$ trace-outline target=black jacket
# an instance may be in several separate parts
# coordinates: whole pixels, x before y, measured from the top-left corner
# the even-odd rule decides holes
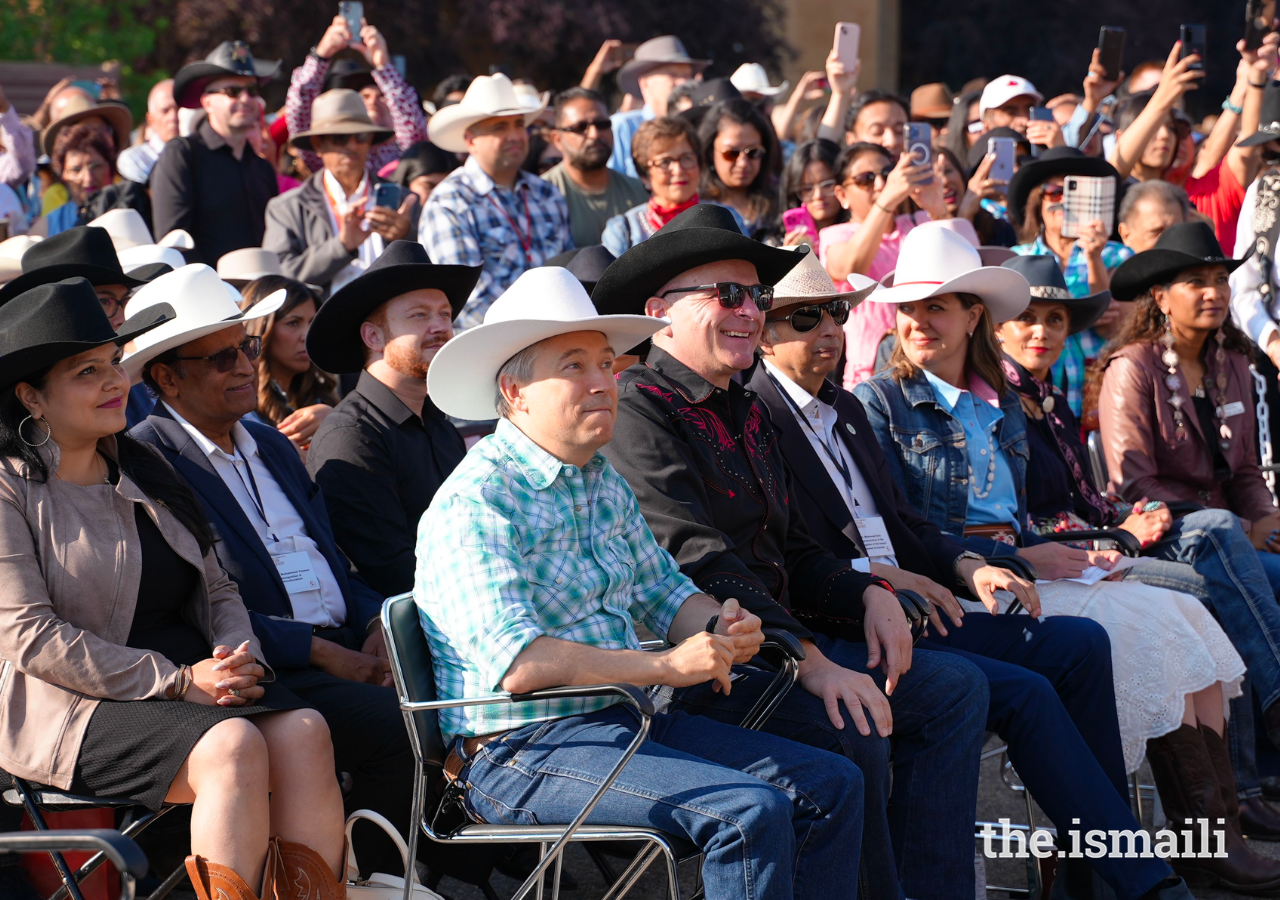
[[[866,482],[889,535],[899,566],[952,589],[955,585],[954,562],[967,549],[919,514],[908,502],[898,484],[894,481],[859,399],[825,380],[818,399],[834,406],[837,413],[837,432]],[[814,539],[838,558],[856,558],[864,555],[855,538],[852,515],[787,402],[763,365],[758,365],[746,386],[757,394],[756,404],[765,412],[777,434],[781,452],[793,474],[795,489],[791,497]]]
[[[726,391],[714,386],[666,353],[654,347],[645,364],[634,366],[619,376],[619,408],[613,439],[602,451],[633,489],[651,531],[700,589],[722,600],[734,597],[763,620],[765,626],[787,629],[801,638],[813,635],[795,616],[820,630],[852,631],[863,619],[862,594],[868,586],[885,582],[854,570],[827,552],[810,536],[801,517],[790,507],[791,477],[770,424],[753,402],[755,394],[733,382]]]

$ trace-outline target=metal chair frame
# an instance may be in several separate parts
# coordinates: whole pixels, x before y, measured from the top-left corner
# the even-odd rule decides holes
[[[96,855],[112,862],[120,873],[121,885],[121,900],[135,900],[136,883],[149,872],[148,859],[135,842],[117,831],[107,829],[45,830],[12,832],[0,834],[0,852],[27,853],[44,851],[61,857],[63,851],[96,851]]]

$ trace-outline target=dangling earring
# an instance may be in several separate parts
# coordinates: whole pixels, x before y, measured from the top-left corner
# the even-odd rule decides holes
[[[42,446],[50,440],[52,435],[52,429],[50,424],[43,417],[35,420],[33,416],[29,415],[20,422],[17,430],[19,438],[27,445],[34,448]],[[37,443],[29,442],[23,435],[22,431],[23,427],[27,421],[45,422],[45,439]]]
[[[1164,382],[1170,393],[1167,403],[1173,408],[1175,425],[1175,440],[1179,442],[1186,439],[1187,435],[1182,407],[1184,400],[1178,392],[1181,385],[1179,374],[1179,357],[1174,348],[1175,339],[1170,328],[1168,316],[1164,315],[1163,323],[1164,329],[1159,339],[1165,348],[1160,358],[1169,371]]]

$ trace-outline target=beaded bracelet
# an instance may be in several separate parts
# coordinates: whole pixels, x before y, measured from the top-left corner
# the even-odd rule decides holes
[[[1243,107],[1232,104],[1230,97],[1224,100],[1221,107],[1224,111],[1228,111],[1237,116],[1242,115],[1243,111]]]

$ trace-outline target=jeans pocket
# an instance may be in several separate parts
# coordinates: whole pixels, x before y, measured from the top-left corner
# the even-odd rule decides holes
[[[523,759],[527,762],[531,754],[538,752],[540,740],[554,724],[553,720],[542,723],[536,727],[530,726],[504,736],[487,744],[476,753],[477,761],[484,760],[487,764],[503,768],[511,768]]]

